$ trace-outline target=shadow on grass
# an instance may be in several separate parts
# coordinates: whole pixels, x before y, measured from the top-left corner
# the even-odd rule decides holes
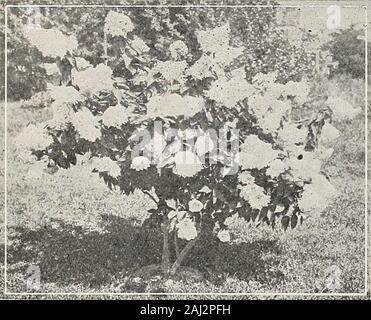
[[[85,231],[84,228],[62,223],[56,228],[49,226],[36,230],[31,230],[24,228],[15,228],[17,236],[11,240],[16,240],[17,245],[8,247],[8,262],[10,266],[19,263],[24,266],[34,264],[40,268],[42,283],[54,283],[60,286],[67,286],[73,284],[93,288],[110,285],[114,277],[119,278],[130,274],[141,267],[161,262],[162,237],[159,229],[150,223],[141,227],[135,227],[125,219],[112,216],[104,216],[105,226],[105,232],[91,231]],[[208,280],[214,282],[219,281],[216,275],[225,274],[233,275],[242,280],[263,280],[270,275],[267,265],[278,262],[274,260],[268,261],[261,258],[267,254],[275,255],[280,253],[276,241],[260,241],[248,244],[228,244],[222,243],[216,239],[210,238],[199,242],[183,265],[198,269],[205,274]],[[281,276],[276,274],[276,278]]]

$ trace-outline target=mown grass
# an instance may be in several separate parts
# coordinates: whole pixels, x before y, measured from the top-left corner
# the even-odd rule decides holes
[[[109,190],[88,173],[78,169],[69,171],[61,170],[54,175],[44,174],[38,178],[29,173],[30,167],[18,160],[12,140],[26,123],[41,121],[49,116],[46,110],[25,110],[15,103],[8,106],[8,228],[8,292],[27,292],[27,268],[31,265],[39,266],[41,273],[41,292],[65,293],[111,292],[118,293],[133,292],[154,293],[169,292],[171,295],[160,295],[155,298],[184,298],[170,293],[276,293],[272,298],[278,298],[280,293],[364,293],[365,266],[364,261],[365,232],[364,175],[364,118],[361,114],[356,120],[336,124],[343,134],[337,142],[334,155],[323,168],[340,192],[340,196],[319,217],[310,215],[299,229],[284,232],[263,227],[256,228],[236,219],[233,227],[234,243],[224,244],[212,239],[207,243],[199,243],[185,264],[199,269],[205,276],[205,281],[163,281],[157,278],[145,283],[129,281],[132,273],[143,266],[160,261],[161,239],[158,232],[153,226],[142,223],[152,205],[150,200],[139,193],[131,197],[124,197]],[[342,95],[352,103],[362,106],[364,99],[363,82],[340,78],[333,81],[329,89],[333,95]],[[334,291],[328,288],[329,270],[333,265],[341,270],[340,284]],[[242,299],[247,296],[235,296]]]

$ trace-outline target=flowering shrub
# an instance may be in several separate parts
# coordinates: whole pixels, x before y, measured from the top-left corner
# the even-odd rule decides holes
[[[72,87],[51,87],[53,119],[37,127],[29,126],[21,136],[22,146],[39,160],[46,161],[49,166],[67,168],[77,163],[77,156],[85,154],[90,160],[86,164],[103,179],[109,188],[117,188],[127,195],[140,189],[155,201],[158,208],[151,210],[152,218],[161,223],[164,236],[164,252],[162,266],[164,273],[174,274],[190,249],[202,235],[215,234],[222,242],[233,241],[226,222],[231,217],[237,215],[251,225],[265,223],[274,227],[279,221],[284,229],[297,226],[305,214],[316,215],[336,196],[336,190],[321,172],[321,162],[331,155],[331,145],[340,133],[330,124],[333,111],[329,107],[307,119],[293,119],[292,111],[306,103],[310,84],[306,81],[280,81],[279,72],[258,73],[251,77],[248,64],[242,65],[235,62],[250,49],[242,43],[232,44],[231,27],[227,22],[215,27],[197,27],[194,42],[174,37],[154,43],[138,36],[141,32],[136,23],[125,13],[109,12],[106,19],[105,30],[122,52],[124,63],[113,63],[88,66],[82,71],[74,71]],[[175,240],[182,239],[187,243],[171,265],[169,250],[169,233],[175,234]],[[200,54],[189,55],[196,45]]]

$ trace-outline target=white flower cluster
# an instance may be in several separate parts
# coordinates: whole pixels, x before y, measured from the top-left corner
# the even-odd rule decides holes
[[[308,83],[304,81],[299,82],[289,81],[284,85],[283,90],[283,96],[286,97],[290,96],[295,97],[295,99],[299,105],[300,105],[307,101],[308,95],[310,91],[310,88]]]
[[[307,101],[308,95],[310,91],[310,85],[305,81],[296,82],[294,81],[290,81],[285,84],[281,84],[276,82],[278,73],[276,72],[265,73],[257,73],[252,80],[253,85],[260,91],[266,95],[268,99],[277,99],[282,98],[286,99],[293,96],[298,104],[302,104]]]
[[[85,107],[77,112],[72,114],[71,118],[71,122],[75,128],[78,133],[80,137],[91,142],[94,142],[101,137],[101,132],[99,126],[98,120],[90,111],[90,110]]]
[[[133,159],[131,165],[131,169],[133,169],[137,171],[145,170],[149,168],[151,163],[150,164],[150,160],[147,157],[143,156],[138,156],[134,158]]]
[[[39,125],[30,124],[22,130],[20,134],[15,138],[15,144],[18,148],[28,150],[42,150],[46,148],[52,144],[53,140],[51,136],[47,133],[45,129]]]
[[[232,61],[243,53],[243,48],[237,48],[229,46],[230,36],[230,27],[228,23],[224,25],[213,29],[202,31],[197,32],[197,39],[201,47],[202,51],[206,54],[212,55],[214,60],[219,64],[223,66],[228,66]]]
[[[255,92],[248,97],[248,104],[250,109],[257,120],[257,123],[265,132],[270,133],[276,136],[278,132],[276,131],[281,131],[279,139],[287,140],[286,134],[291,137],[294,135],[293,132],[288,132],[289,130],[296,131],[301,138],[305,135],[304,130],[301,132],[293,127],[289,127],[289,129],[282,129],[283,126],[286,125],[292,110],[292,103],[289,98],[295,97],[295,103],[302,104],[308,99],[309,87],[306,82],[297,82],[289,81],[286,85],[274,82],[277,76],[276,72],[266,74],[260,73],[255,76],[252,81]]]
[[[185,75],[187,76],[191,76],[193,78],[198,80],[202,80],[206,78],[218,76],[224,76],[224,72],[222,68],[208,55],[202,55],[196,62],[185,71]]]
[[[27,40],[39,50],[44,56],[57,57],[57,56],[62,57],[69,51],[71,52],[77,48],[78,44],[76,37],[74,35],[68,36],[64,34],[60,31],[55,29],[48,29],[29,27],[23,27],[23,34]]]
[[[102,123],[108,127],[113,127],[120,128],[121,126],[129,121],[129,117],[130,115],[126,108],[121,106],[112,106],[108,108],[107,108],[103,114],[102,117]]]
[[[295,145],[300,144],[304,144],[307,138],[308,134],[308,129],[305,127],[298,128],[298,126],[292,123],[287,123],[282,129],[278,130],[278,134],[277,137],[278,139],[283,145],[284,146],[289,148]]]
[[[177,229],[177,234],[179,238],[189,241],[194,239],[196,238],[198,233],[196,227],[195,223],[191,218],[187,217],[185,217],[176,225]]]
[[[225,229],[221,229],[223,230],[219,230],[219,233],[218,231],[217,236],[221,242],[230,242],[231,240],[231,236],[229,231]]]
[[[288,164],[284,161],[280,159],[274,159],[274,160],[270,162],[268,167],[266,173],[273,178],[277,178],[280,175],[285,172],[289,169]]]
[[[187,150],[188,151],[180,151],[175,154],[174,158],[174,162],[175,164],[173,170],[174,173],[183,177],[191,177],[195,175],[200,171],[204,168],[203,167],[202,163],[197,155],[191,151]]]
[[[191,199],[193,200],[189,201],[188,205],[190,213],[191,212],[199,212],[203,209],[203,205],[202,202],[196,199]]]
[[[130,45],[137,53],[142,54],[147,53],[150,49],[144,41],[145,40],[143,40],[137,36],[134,36],[134,39],[130,41]]]
[[[209,135],[205,134],[198,137],[195,144],[195,151],[197,155],[201,157],[207,153],[209,153],[216,149],[215,143],[211,137]]]
[[[294,181],[310,181],[314,175],[319,174],[322,164],[320,160],[316,158],[314,152],[307,152],[299,147],[290,151],[289,152],[289,158],[285,159],[286,163],[290,169],[290,174],[293,178]]]
[[[330,97],[327,102],[329,106],[334,113],[334,115],[335,119],[339,120],[352,119],[357,116],[360,112],[362,108],[354,108],[352,104],[351,104],[347,101],[341,98],[335,97]]]
[[[158,73],[162,75],[164,79],[170,82],[176,81],[181,82],[185,81],[184,80],[184,72],[187,67],[187,63],[184,61],[166,61],[162,62],[158,62],[151,70],[151,75],[153,76]]]
[[[210,30],[199,31],[197,34],[197,38],[203,52],[202,56],[189,68],[185,71],[186,75],[201,80],[208,77],[215,77],[219,78],[225,76],[224,68],[230,65],[233,60],[240,56],[243,52],[242,48],[231,47],[229,44],[230,38],[229,39],[230,29],[229,23],[224,25]]]
[[[299,208],[305,212],[321,213],[328,205],[338,194],[338,193],[334,186],[321,174],[317,174],[312,177],[311,184],[304,185],[304,190],[301,197],[298,202]]]
[[[46,73],[48,76],[59,75],[60,73],[59,69],[56,63],[43,63],[41,66],[45,69]]]
[[[103,64],[100,64],[95,67],[90,67],[84,70],[77,72],[73,72],[73,83],[79,87],[81,93],[88,95],[97,95],[101,91],[107,90],[108,91],[112,90],[113,88],[112,70],[107,66]]]
[[[96,158],[97,157],[93,158],[91,163],[91,167],[99,171],[100,172],[105,172],[109,174],[111,176],[117,178],[121,173],[121,169],[117,162],[112,160],[108,157]]]
[[[80,71],[88,68],[91,67],[91,64],[85,59],[81,57],[76,57],[75,59],[77,70],[79,70]]]
[[[175,207],[175,201],[168,200],[167,202],[170,207],[174,207],[174,209],[168,213],[168,218],[170,221],[170,230],[177,230],[177,236],[182,239],[189,241],[194,239],[197,237],[198,233],[195,222],[190,216],[187,211],[178,211]]]
[[[107,14],[107,16],[105,22],[104,31],[108,34],[112,35],[113,36],[121,36],[126,37],[128,33],[134,30],[134,25],[131,20],[128,16],[122,13],[111,11]]]
[[[224,77],[219,79],[212,83],[211,88],[205,93],[210,99],[214,100],[220,104],[230,108],[236,107],[237,102],[241,101],[252,94],[254,90],[253,86],[247,82],[243,76],[239,76],[228,79]]]
[[[82,101],[85,99],[74,87],[70,86],[52,86],[52,85],[48,87],[48,91],[50,95],[50,97],[54,100],[52,105],[74,104],[78,102]]]
[[[258,125],[265,131],[269,133],[274,133],[281,127],[281,123],[284,117],[289,115],[291,111],[291,106],[286,102],[274,99],[271,99],[269,96],[251,95],[248,100],[249,105],[253,113],[257,120]]]
[[[181,40],[177,40],[170,45],[169,49],[171,57],[175,60],[183,59],[188,53],[188,48],[186,44],[182,41]]]
[[[257,209],[261,210],[263,207],[267,206],[270,202],[270,196],[266,195],[266,194],[263,188],[255,184],[255,179],[247,171],[243,171],[243,172],[239,174],[239,181],[242,185],[239,185],[240,193],[241,197],[245,199],[253,209]]]
[[[320,137],[319,142],[319,144],[324,146],[328,146],[332,145],[335,140],[340,136],[340,131],[333,126],[332,124],[328,123],[326,123],[322,128]]]
[[[278,155],[278,151],[272,149],[272,145],[261,140],[255,135],[248,135],[245,140],[241,146],[241,151],[239,157],[240,164],[243,169],[255,169],[253,168],[261,169],[267,166],[272,160],[276,159]]]
[[[203,99],[198,97],[188,96],[181,96],[175,93],[166,93],[163,95],[157,95],[152,97],[147,104],[147,116],[151,118],[161,117],[159,118],[184,116],[186,118],[190,117],[201,111],[203,109],[204,103]]]

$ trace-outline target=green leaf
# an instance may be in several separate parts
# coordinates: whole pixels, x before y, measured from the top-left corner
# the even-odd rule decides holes
[[[293,229],[297,226],[298,220],[298,218],[296,214],[293,214],[291,218],[291,228]]]
[[[284,230],[285,232],[288,227],[290,221],[290,217],[286,216],[284,216],[283,218],[282,216],[281,223]]]

